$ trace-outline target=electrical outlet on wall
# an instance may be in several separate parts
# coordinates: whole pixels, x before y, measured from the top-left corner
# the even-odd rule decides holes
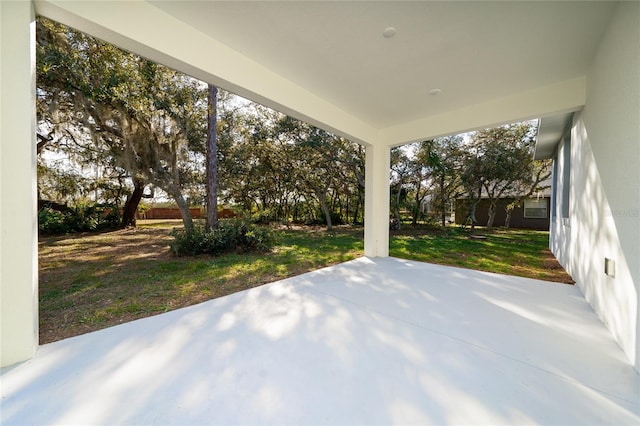
[[[609,258],[605,258],[605,262],[604,269],[605,274],[612,277],[615,277],[615,262],[614,260]]]

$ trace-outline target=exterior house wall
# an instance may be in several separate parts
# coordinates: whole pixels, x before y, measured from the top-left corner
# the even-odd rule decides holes
[[[34,12],[30,2],[11,2],[1,1],[0,6],[0,41],[2,56],[0,63],[0,90],[1,94],[0,139],[0,245],[0,366],[8,365],[31,357],[37,347],[38,325],[37,298],[37,249],[35,115],[35,52],[34,47],[35,33]]]
[[[549,202],[550,198],[540,198],[547,201],[547,218],[524,218],[524,205],[514,208],[511,219],[510,226],[512,228],[530,229],[548,231],[549,229]],[[496,213],[494,223],[494,227],[500,227],[505,225],[506,213],[505,207],[514,199],[506,198],[498,200]],[[480,226],[485,226],[488,220],[489,200],[483,198],[476,207],[476,218]],[[466,219],[468,212],[468,206],[465,200],[456,200],[455,224],[463,224]]]
[[[585,108],[574,116],[571,131],[571,141],[561,143],[556,151],[554,209],[551,222],[550,247],[560,262],[574,279],[595,311],[610,330],[636,369],[640,371],[640,331],[638,311],[640,287],[640,130],[640,32],[640,3],[623,1],[618,7],[597,52],[587,79],[587,94]],[[604,274],[605,257],[615,262],[615,277]],[[567,202],[562,195],[569,184],[568,214],[562,214]],[[570,154],[569,174],[566,171],[565,152]]]

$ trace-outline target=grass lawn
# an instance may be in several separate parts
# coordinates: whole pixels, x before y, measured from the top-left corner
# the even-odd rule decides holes
[[[440,228],[404,226],[401,231],[392,231],[390,238],[390,256],[433,263],[545,280],[572,284],[573,280],[559,264],[548,248],[548,232],[543,231],[508,229],[496,229],[489,231],[477,227],[475,234],[487,239],[474,239],[470,237],[470,230],[457,227]]]
[[[284,278],[360,257],[363,253],[363,233],[361,228],[344,228],[328,233],[323,229],[307,228],[281,231],[278,245],[269,254],[232,254],[215,258],[207,256],[192,257],[176,257],[171,254],[168,245],[173,238],[169,235],[172,228],[181,226],[181,221],[139,221],[138,228],[102,233],[40,238],[39,250],[40,343],[46,343],[201,302]]]
[[[197,303],[362,256],[363,252],[363,228],[339,228],[330,233],[320,228],[302,228],[282,230],[277,246],[268,254],[232,254],[215,258],[206,256],[187,258],[173,257],[169,250],[170,230],[181,225],[180,221],[140,221],[138,228],[102,233],[40,238],[39,252],[40,342],[46,343]],[[398,257],[563,282],[571,281],[547,250],[547,233],[527,231],[499,231],[489,234],[486,241],[470,240],[465,233],[454,228],[436,232],[428,228],[407,228],[391,236],[390,255]]]

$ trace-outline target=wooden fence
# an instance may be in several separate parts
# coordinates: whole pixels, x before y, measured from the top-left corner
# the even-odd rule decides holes
[[[142,213],[138,212],[136,216],[137,219],[181,219],[180,209],[176,208],[154,207],[147,210]],[[218,218],[232,218],[237,216],[233,210],[224,208],[218,212]],[[195,219],[204,218],[204,211],[200,208],[190,208],[191,217]]]

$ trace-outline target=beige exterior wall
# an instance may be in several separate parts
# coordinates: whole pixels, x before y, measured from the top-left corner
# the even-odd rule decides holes
[[[34,72],[35,54],[33,47],[35,28],[32,6],[29,2],[4,2],[0,3],[1,72],[0,77],[1,104],[0,117],[0,268],[0,366],[6,366],[30,358],[37,347],[38,322],[37,317],[37,240],[35,160],[35,76]]]
[[[371,145],[366,147],[365,182],[365,215],[364,248],[365,256],[374,257],[387,257],[389,252],[389,207],[390,195],[389,190],[390,168],[390,148],[385,146],[375,146]]]
[[[562,200],[564,165],[562,159],[566,146],[559,146],[558,155],[555,217],[552,221],[551,248],[579,286],[601,319],[606,324],[637,370],[640,370],[640,328],[638,307],[640,303],[640,143],[640,9],[640,3],[624,2],[619,5],[608,30],[600,45],[587,80],[587,97],[584,109],[575,115],[571,132],[570,210],[568,219],[562,219]],[[605,257],[615,261],[615,278],[604,273]]]

